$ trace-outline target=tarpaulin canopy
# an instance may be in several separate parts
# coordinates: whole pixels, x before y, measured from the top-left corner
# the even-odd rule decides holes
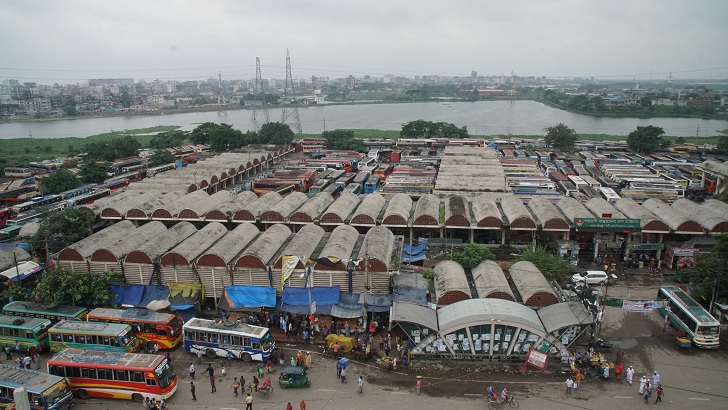
[[[340,293],[339,304],[334,305],[331,309],[331,316],[339,318],[355,318],[364,316],[364,309],[363,305],[359,303],[359,294]]]
[[[128,285],[124,286],[109,284],[109,288],[117,297],[111,300],[111,303],[115,304],[119,304],[125,307],[139,307],[145,289],[145,285]]]
[[[422,253],[425,249],[427,247],[427,243],[421,243],[417,245],[411,245],[407,243],[406,242],[403,246],[403,252],[410,255]]]
[[[227,286],[224,290],[221,299],[220,308],[226,304],[228,310],[251,308],[272,307],[276,307],[276,292],[274,288],[262,286]]]
[[[141,307],[147,307],[150,302],[157,300],[164,300],[168,299],[170,295],[170,291],[169,287],[162,285],[145,285],[144,291],[140,302],[138,306]]]
[[[339,302],[340,292],[340,286],[303,288],[291,287],[284,287],[281,299],[283,304],[299,306],[309,306],[309,289],[310,291],[310,297],[312,302],[316,302],[317,306],[328,305],[334,305]]]
[[[202,293],[202,284],[194,283],[169,283],[170,293],[169,300],[171,304],[169,308],[181,311],[191,309],[200,301]]]
[[[427,299],[427,291],[423,289],[417,288],[407,287],[402,286],[398,287],[395,287],[393,293],[393,302],[410,302],[415,303],[426,306],[428,304]]]
[[[308,305],[291,305],[282,303],[280,298],[277,301],[276,310],[296,314],[303,314],[307,315],[310,314],[310,309]],[[317,305],[314,315],[330,315],[332,311],[333,305]]]
[[[34,274],[43,270],[41,266],[36,263],[28,261],[18,263],[17,267],[13,266],[4,271],[0,272],[0,275],[13,281],[17,281],[22,280]]]
[[[422,252],[417,254],[411,255],[405,252],[403,252],[402,257],[402,262],[405,263],[410,263],[414,262],[423,261],[427,259],[425,252]]]
[[[366,302],[367,302],[367,312],[389,312],[392,302],[392,298],[391,294],[381,295],[368,294]],[[358,303],[362,305],[364,304],[364,293],[358,295]]]

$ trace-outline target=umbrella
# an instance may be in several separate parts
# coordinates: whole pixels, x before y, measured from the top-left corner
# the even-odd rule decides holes
[[[160,299],[162,300],[154,300],[149,303],[146,307],[147,307],[147,309],[156,311],[159,310],[164,309],[170,306],[170,302],[169,301],[165,299]]]
[[[344,358],[339,359],[338,363],[338,367],[344,369],[349,366],[349,359],[348,359],[344,357]]]

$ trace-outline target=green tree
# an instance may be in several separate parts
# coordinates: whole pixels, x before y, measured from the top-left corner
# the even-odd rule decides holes
[[[258,133],[260,143],[264,144],[285,145],[290,145],[296,136],[289,125],[279,122],[271,122],[263,125]]]
[[[664,130],[660,127],[650,125],[648,126],[638,126],[635,131],[633,131],[628,134],[627,141],[629,148],[640,153],[649,154],[665,146],[662,137]]]
[[[400,138],[467,138],[469,135],[466,127],[459,128],[451,123],[426,121],[422,120],[417,120],[403,124],[400,133]]]
[[[715,246],[708,252],[700,252],[697,257],[695,267],[690,271],[689,276],[693,295],[697,300],[710,301],[715,292],[715,301],[719,303],[728,303],[728,235],[723,234],[715,237],[717,241]]]
[[[462,251],[451,253],[447,259],[457,262],[465,268],[473,268],[485,260],[495,260],[496,256],[486,247],[471,243],[466,246]]]
[[[555,149],[568,151],[574,149],[575,144],[578,139],[578,136],[575,131],[562,123],[546,128],[547,132],[545,138],[545,143]]]
[[[60,169],[39,180],[39,184],[43,193],[46,194],[55,194],[78,187],[82,184],[79,178],[72,172],[66,169]]]
[[[538,247],[534,250],[526,249],[520,259],[521,260],[528,261],[534,264],[544,275],[548,280],[560,280],[573,269],[572,265],[567,261],[550,252],[544,247]]]
[[[135,138],[129,135],[124,136],[105,141],[93,142],[85,145],[84,150],[87,154],[87,160],[92,160],[112,162],[116,159],[134,156],[138,154],[137,150],[141,148],[141,143]]]
[[[64,116],[69,117],[75,117],[79,115],[79,112],[77,111],[75,99],[69,98],[64,105],[63,110]]]
[[[130,108],[132,101],[132,99],[128,92],[124,91],[123,91],[119,97],[119,101],[124,108]]]
[[[79,175],[81,179],[84,183],[100,183],[104,181],[108,178],[109,167],[107,163],[98,163],[94,161],[87,161],[79,167],[80,170]]]
[[[720,136],[718,141],[717,148],[719,150],[723,153],[728,153],[728,134],[725,134]]]
[[[157,149],[150,157],[149,159],[152,166],[158,166],[173,163],[177,161],[177,157],[172,153],[165,149]]]
[[[331,131],[326,131],[321,134],[321,137],[326,140],[326,145],[328,149],[339,150],[364,151],[364,146],[363,141],[359,138],[357,138],[352,130],[335,130]]]
[[[178,147],[182,145],[182,143],[190,137],[190,133],[180,130],[172,130],[174,131],[161,132],[153,136],[150,142],[150,148],[160,149],[165,148]]]
[[[31,242],[35,249],[44,250],[47,240],[50,252],[55,253],[59,251],[68,244],[76,242],[86,237],[92,233],[92,226],[95,218],[87,212],[76,208],[68,208],[63,210],[52,212],[46,215],[40,224],[38,231],[31,237]]]
[[[46,273],[42,280],[38,283],[33,291],[33,296],[42,304],[53,306],[61,304],[75,305],[81,303],[87,306],[92,306],[109,303],[116,296],[108,287],[108,283],[122,283],[124,278],[118,273],[110,271],[100,275],[84,273],[84,274],[75,273],[62,269],[55,269]]]

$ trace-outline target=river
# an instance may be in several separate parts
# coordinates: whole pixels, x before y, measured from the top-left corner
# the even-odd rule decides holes
[[[459,126],[466,126],[470,132],[479,135],[535,135],[542,134],[545,128],[561,122],[583,134],[597,134],[626,135],[638,126],[655,125],[663,128],[668,136],[715,136],[718,130],[728,129],[728,121],[687,118],[655,118],[651,119],[596,117],[563,111],[532,101],[480,101],[472,102],[329,105],[312,106],[299,108],[303,133],[319,133],[325,130],[344,129],[367,129],[400,130],[403,123],[419,119],[453,123]],[[226,122],[243,131],[253,129],[250,110],[232,110],[223,115],[214,112],[198,112],[162,115],[122,116],[51,121],[12,122],[0,124],[0,139],[27,137],[31,133],[34,138],[83,137],[107,132],[146,128],[161,125],[175,125],[189,131],[202,122]],[[281,109],[271,109],[270,114],[271,121],[280,121]]]

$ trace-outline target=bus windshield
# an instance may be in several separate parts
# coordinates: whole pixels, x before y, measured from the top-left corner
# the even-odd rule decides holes
[[[700,335],[703,335],[716,336],[719,334],[719,330],[717,326],[699,326],[696,333]]]
[[[169,336],[174,337],[176,337],[180,335],[182,331],[183,321],[178,317],[176,316],[170,320],[168,324],[168,325],[171,330],[171,332]]]
[[[265,351],[269,350],[273,341],[271,336],[270,333],[266,333],[261,340],[261,348]]]
[[[166,358],[155,370],[154,372],[157,378],[160,388],[164,389],[169,386],[175,379],[175,374],[173,369]]]
[[[70,390],[67,381],[64,379],[54,385],[43,392],[42,395],[45,401],[47,407],[51,407],[59,402],[65,398],[70,394]]]

